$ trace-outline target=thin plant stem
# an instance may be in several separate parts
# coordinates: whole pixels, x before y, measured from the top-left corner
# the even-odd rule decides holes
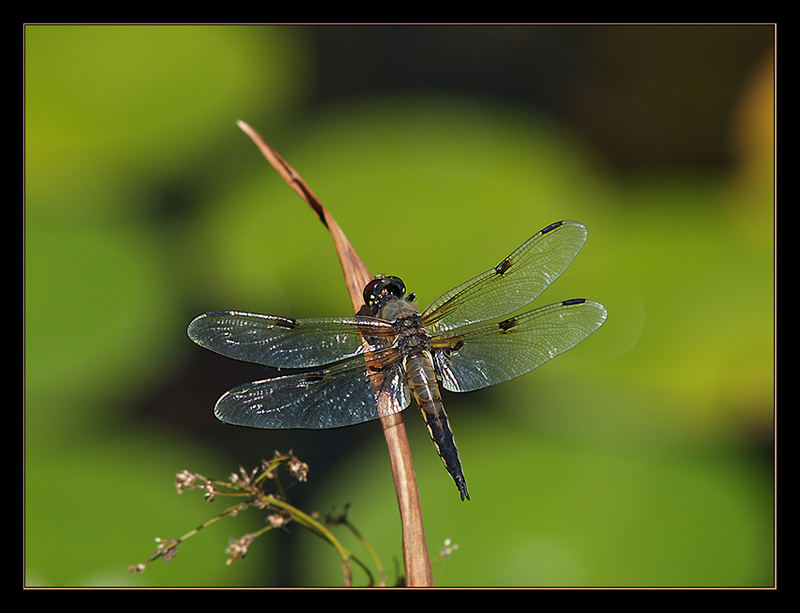
[[[346,516],[338,520],[338,522],[348,528],[353,534],[362,544],[368,552],[373,560],[380,575],[381,579],[379,585],[384,587],[386,583],[386,573],[377,553],[367,539],[366,540],[357,528],[348,520]]]

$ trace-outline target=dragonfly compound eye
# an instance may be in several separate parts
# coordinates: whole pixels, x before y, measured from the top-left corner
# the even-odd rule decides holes
[[[403,282],[400,278],[392,276],[378,276],[368,283],[363,290],[363,298],[366,305],[373,306],[382,302],[389,296],[401,298],[405,295],[405,286]]]
[[[404,283],[399,277],[389,276],[384,279],[386,290],[396,297],[401,298],[405,295],[406,291]]]
[[[366,285],[363,291],[363,295],[364,303],[368,306],[373,306],[377,298],[378,294],[378,288],[382,281],[382,278],[375,278]]]

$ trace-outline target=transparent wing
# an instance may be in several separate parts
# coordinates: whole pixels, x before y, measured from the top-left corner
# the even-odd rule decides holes
[[[525,374],[580,343],[603,324],[607,316],[606,308],[594,301],[582,299],[572,299],[549,305],[506,319],[499,318],[466,326],[434,337],[431,341],[435,366],[442,379],[443,386],[450,391],[465,392],[506,381]]]
[[[189,337],[198,345],[234,359],[280,368],[305,368],[326,365],[368,351],[376,350],[388,346],[394,334],[391,324],[378,319],[367,317],[350,317],[297,319],[233,311],[213,311],[197,317],[189,325],[187,331]],[[370,344],[365,344],[361,336],[362,332],[370,338]]]
[[[332,428],[364,422],[401,411],[409,405],[409,398],[404,389],[404,377],[399,354],[392,348],[371,356],[369,368],[366,356],[358,355],[322,370],[252,382],[230,390],[219,399],[215,407],[215,415],[222,421],[232,424],[267,429],[288,429],[293,428],[316,429]],[[381,364],[379,373],[374,370],[376,361]]]
[[[423,311],[423,323],[432,334],[515,312],[536,299],[570,264],[585,243],[588,230],[577,221],[558,221],[541,230],[496,266],[442,295]]]

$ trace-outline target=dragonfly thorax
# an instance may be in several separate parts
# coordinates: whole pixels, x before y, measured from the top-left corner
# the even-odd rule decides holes
[[[396,339],[396,347],[404,356],[415,355],[431,349],[430,338],[422,323],[422,317],[414,308],[414,312],[398,317],[392,322],[397,334]]]

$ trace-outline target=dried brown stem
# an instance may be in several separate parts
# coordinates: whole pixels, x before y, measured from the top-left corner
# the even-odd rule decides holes
[[[402,524],[403,554],[407,586],[433,586],[433,580],[429,556],[425,539],[420,501],[406,432],[400,412],[381,419],[389,453]],[[240,120],[237,125],[250,137],[273,167],[277,170],[288,184],[310,205],[324,225],[329,229],[341,264],[354,312],[358,312],[363,306],[362,290],[371,279],[371,274],[331,215],[301,177],[257,132]]]

